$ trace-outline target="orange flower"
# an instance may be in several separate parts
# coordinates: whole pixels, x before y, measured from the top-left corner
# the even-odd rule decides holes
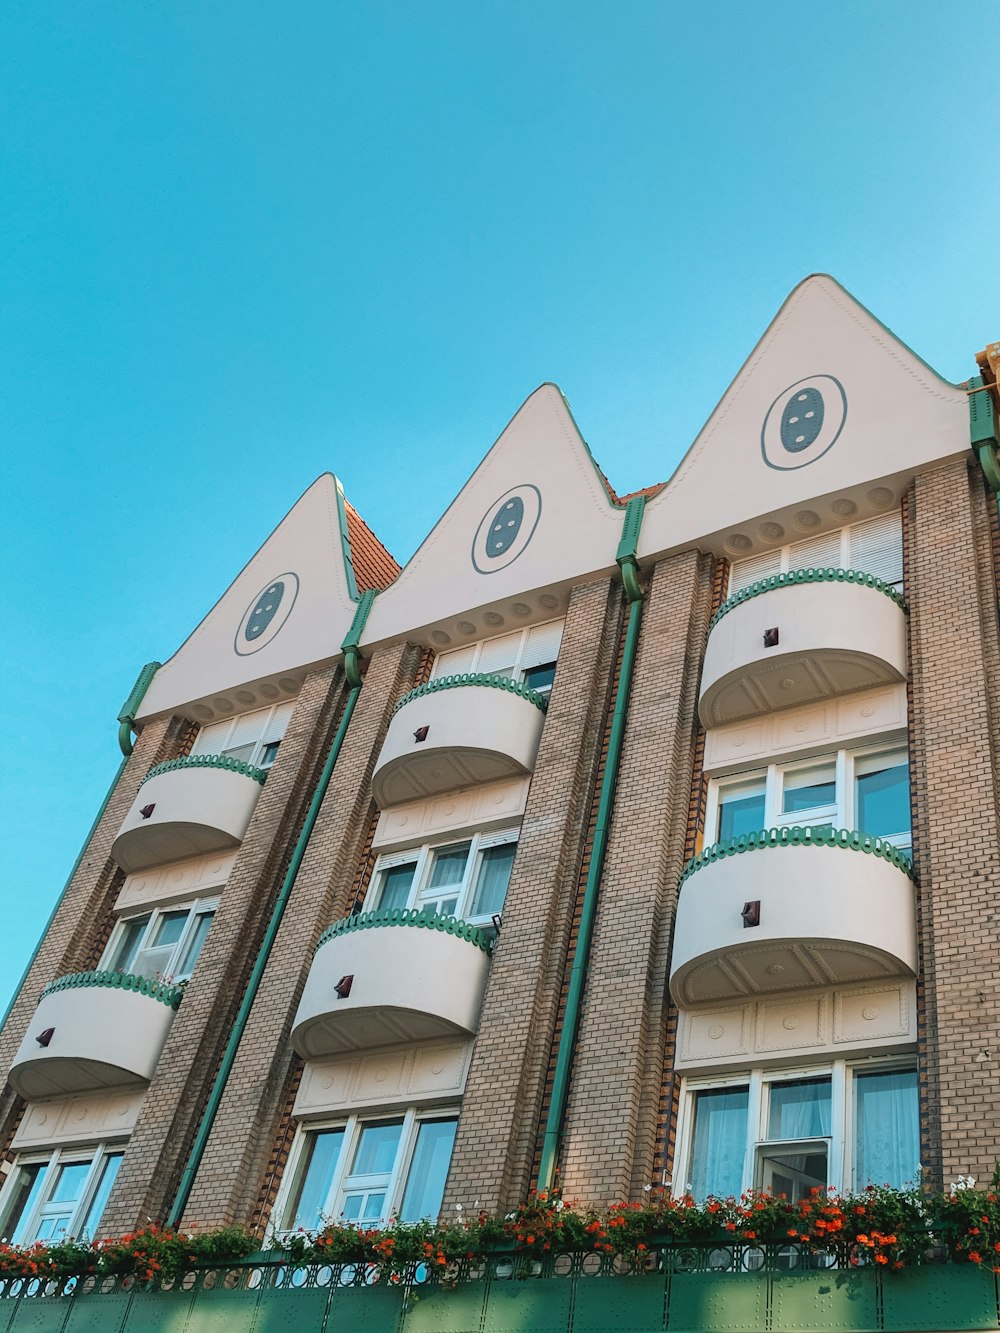
[[[972,1250],[968,1254],[969,1261],[975,1264],[980,1264],[982,1261],[982,1256],[978,1251]]]
[[[888,1260],[886,1256],[882,1254],[878,1254],[873,1258],[876,1263],[884,1265],[888,1263]]]

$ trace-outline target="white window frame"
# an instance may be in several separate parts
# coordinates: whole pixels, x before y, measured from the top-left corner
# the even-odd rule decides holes
[[[78,1230],[90,1210],[107,1158],[125,1152],[125,1140],[103,1140],[97,1143],[18,1153],[0,1189],[0,1217],[4,1216],[15,1192],[21,1167],[42,1164],[45,1168],[42,1187],[35,1202],[22,1218],[12,1236],[0,1238],[13,1243],[28,1244],[45,1216],[58,1216],[66,1211],[64,1207],[52,1204],[48,1197],[56,1182],[61,1165],[81,1162],[89,1156],[90,1165],[75,1207],[71,1212],[63,1238],[74,1236],[79,1239]]]
[[[402,1206],[420,1126],[425,1121],[458,1120],[460,1109],[457,1105],[449,1104],[441,1107],[414,1107],[392,1111],[362,1111],[299,1124],[273,1210],[272,1234],[277,1238],[297,1233],[293,1227],[283,1227],[284,1215],[308,1165],[308,1146],[310,1137],[320,1131],[344,1129],[344,1138],[327,1197],[329,1211],[322,1215],[331,1221],[340,1219],[346,1194],[360,1191],[358,1186],[350,1182],[366,1180],[373,1182],[367,1187],[372,1191],[385,1191],[384,1209],[377,1222],[381,1224],[397,1213]],[[402,1120],[400,1138],[392,1168],[388,1175],[364,1177],[349,1175],[348,1168],[358,1148],[362,1129],[367,1126]],[[355,1219],[359,1226],[375,1226],[376,1219]]]
[[[530,662],[526,668],[524,662],[530,635],[533,631],[558,624],[563,627],[565,623],[564,618],[557,617],[550,620],[518,630],[508,630],[501,634],[477,642],[474,646],[474,653],[472,664],[468,669],[470,674],[478,672],[484,649],[499,639],[508,637],[516,633],[520,635],[513,660],[509,666],[491,670],[489,674],[508,677],[523,684],[525,671],[533,667],[546,664],[539,662]],[[448,655],[447,651],[436,656],[430,679],[435,679],[452,673],[443,669],[439,671],[439,665]],[[546,698],[551,691],[551,684],[540,688],[536,688],[536,692]],[[558,649],[556,657],[551,660],[558,662]],[[451,652],[460,651],[452,648]]]
[[[198,918],[207,914],[217,912],[221,896],[215,895],[174,903],[170,902],[149,909],[149,920],[139,940],[132,963],[150,946],[162,917],[185,910],[188,915],[180,936],[173,946],[165,967],[157,971],[155,978],[167,984],[178,984],[189,980],[194,971],[183,973],[177,970],[196,931]],[[118,918],[102,955],[99,970],[109,968],[121,943],[129,922],[145,916],[146,912],[140,909]]]
[[[727,596],[732,595],[739,567],[753,560],[760,560],[768,556],[778,561],[778,566],[771,574],[787,573],[792,565],[794,552],[801,547],[835,535],[839,535],[839,554],[832,567],[844,569],[859,568],[858,564],[852,561],[852,533],[869,523],[884,521],[886,514],[881,516],[813,535],[746,559],[732,562],[730,569]],[[888,582],[888,586],[903,591],[902,571],[899,579]],[[801,567],[796,563],[795,568]]]
[[[804,758],[797,758],[738,773],[713,777],[709,782],[705,814],[706,846],[718,841],[720,796],[727,788],[763,783],[765,800],[762,828],[829,825],[838,828],[856,830],[856,781],[874,761],[886,760],[887,765],[910,763],[905,739],[851,749],[845,748]],[[836,784],[836,801],[832,804],[786,813],[782,811],[785,777],[796,773],[833,765]],[[885,842],[905,850],[911,849],[912,829],[906,833],[879,835]]]
[[[465,836],[446,836],[420,846],[382,855],[377,859],[372,876],[372,888],[365,904],[365,910],[379,910],[382,891],[381,872],[394,867],[414,863],[415,868],[406,907],[419,909],[426,904],[432,891],[429,884],[436,854],[442,850],[468,842],[470,846],[462,882],[456,889],[458,900],[454,916],[475,925],[490,926],[493,919],[493,913],[471,916],[471,908],[483,852],[493,847],[518,843],[520,828],[516,826],[494,831],[478,832]],[[435,890],[436,897],[444,896],[440,890]]]
[[[229,749],[228,742],[233,737],[235,730],[249,718],[259,713],[261,722],[253,739],[247,739],[231,749],[244,749],[252,744],[253,749],[247,758],[240,761],[266,772],[273,766],[292,715],[292,708],[289,701],[283,701],[266,708],[252,709],[225,720],[230,724],[226,732],[221,732],[222,722],[208,724],[200,729],[192,750],[193,755],[205,754],[226,755]],[[199,749],[199,739],[210,728],[220,728],[220,735],[226,736],[226,742],[204,751]],[[276,716],[280,710],[286,711],[285,722],[278,735],[271,734]],[[275,752],[268,757],[266,751],[272,745]]]
[[[759,1067],[715,1076],[685,1076],[681,1083],[677,1141],[672,1191],[676,1198],[686,1195],[691,1177],[691,1155],[693,1149],[696,1093],[748,1087],[747,1132],[739,1193],[759,1187],[758,1161],[762,1150],[784,1144],[827,1144],[828,1185],[839,1192],[860,1190],[866,1182],[856,1181],[855,1079],[864,1074],[917,1071],[917,1053],[885,1057],[830,1060],[822,1063],[771,1069]],[[803,1140],[778,1140],[766,1137],[770,1088],[776,1084],[823,1078],[831,1079],[831,1135]]]

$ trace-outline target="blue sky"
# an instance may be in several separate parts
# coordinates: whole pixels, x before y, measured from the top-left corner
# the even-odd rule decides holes
[[[406,559],[524,397],[544,379],[559,382],[610,481],[622,492],[667,477],[790,288],[809,271],[828,270],[946,377],[974,374],[973,353],[1000,334],[1000,275],[993,259],[1000,191],[989,163],[999,108],[996,26],[970,24],[931,0],[839,0],[835,5],[497,0],[493,5],[172,0],[169,4],[13,0],[0,17],[2,340],[3,535],[6,548],[3,721],[0,1004],[15,983],[117,764],[115,716],[142,662],[170,655],[312,478],[330,468],[397,558]]]

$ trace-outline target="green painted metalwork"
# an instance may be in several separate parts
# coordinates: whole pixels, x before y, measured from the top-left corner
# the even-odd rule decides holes
[[[212,768],[233,772],[249,778],[262,786],[267,779],[267,771],[225,755],[189,755],[179,757],[154,766],[146,775],[144,782],[165,773],[191,768]]]
[[[687,862],[680,876],[681,885],[692,875],[707,865],[732,856],[757,850],[788,846],[834,847],[874,855],[885,860],[907,875],[915,883],[919,882],[909,856],[882,838],[864,832],[824,827],[790,826],[761,830],[739,835],[711,845]]]
[[[344,565],[344,569],[349,598],[356,602],[360,600],[360,594],[357,585],[353,563],[353,555],[350,539],[346,513],[344,492],[340,480],[332,473],[334,483],[336,499],[338,526]]]
[[[792,571],[775,575],[763,580],[756,581],[727,599],[709,621],[710,630],[729,612],[751,599],[776,589],[808,584],[837,582],[867,587],[886,595],[905,612],[909,610],[904,598],[900,592],[873,575],[858,570],[827,567]]]
[[[180,1006],[184,993],[183,988],[121,971],[93,970],[63,975],[50,983],[42,991],[41,998],[57,992],[74,989],[96,987],[125,990],[147,996],[164,1004],[176,1011]]]
[[[485,673],[463,673],[440,677],[429,681],[407,692],[395,705],[392,712],[392,717],[412,700],[445,690],[470,686],[477,686],[501,689],[525,699],[543,712],[547,711],[547,698],[521,683],[500,675]]]
[[[420,928],[444,933],[469,942],[486,952],[491,951],[491,941],[483,931],[459,918],[416,909],[380,909],[373,911],[359,913],[339,919],[326,929],[321,935],[316,946],[317,951],[331,940],[363,930],[399,926]]]
[[[119,745],[122,753],[127,759],[133,751],[131,736],[137,711],[156,672],[162,664],[153,660],[142,667],[129,695],[118,714],[119,729],[118,734]]]
[[[979,463],[991,491],[1000,493],[1000,460],[997,455],[1000,450],[1000,426],[991,393],[985,386],[981,376],[970,378],[969,387],[978,391],[970,393],[968,397],[970,420],[970,441],[972,450]]]
[[[360,638],[378,590],[370,589],[363,594],[358,604],[349,630],[343,641],[345,680],[350,688],[360,688],[362,681],[360,673]]]

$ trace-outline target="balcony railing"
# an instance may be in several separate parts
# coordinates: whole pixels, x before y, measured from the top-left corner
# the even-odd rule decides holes
[[[183,995],[182,988],[124,972],[103,970],[69,974],[53,981],[43,990],[38,1007],[10,1068],[10,1083],[24,1098],[33,1099],[51,1095],[129,1086],[150,1081]]]
[[[181,756],[154,767],[146,776],[113,844],[112,855],[126,872],[132,873],[174,860],[226,849],[240,845],[268,773],[225,755]]]
[[[292,1030],[292,1043],[302,1056],[312,1058],[383,1045],[450,1035],[476,1033],[489,966],[490,939],[484,932],[459,919],[416,910],[394,909],[352,915],[335,923],[321,935]]]
[[[547,703],[546,697],[521,683],[499,675],[471,673],[437,678],[409,691],[396,704],[373,776],[373,794],[381,808],[408,800],[533,771]]]

